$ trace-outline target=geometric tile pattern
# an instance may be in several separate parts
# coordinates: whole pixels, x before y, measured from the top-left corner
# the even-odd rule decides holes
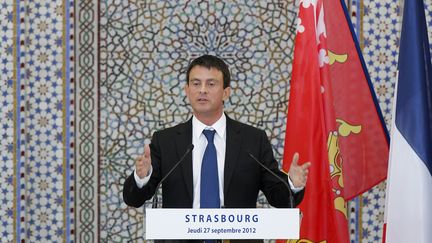
[[[425,10],[426,20],[429,28],[428,31],[429,43],[432,50],[432,31],[430,27],[432,27],[432,0],[425,0],[424,2],[425,6]]]
[[[76,242],[100,242],[99,232],[106,230],[99,227],[99,212],[100,202],[98,194],[99,188],[99,160],[98,125],[98,109],[99,97],[98,80],[99,74],[98,59],[99,55],[98,38],[99,34],[98,27],[98,7],[99,1],[94,0],[90,1],[79,1],[75,2],[75,39],[76,47],[73,52],[76,54],[75,73],[75,94],[76,100],[75,105],[76,131],[74,139],[75,143],[76,176],[74,181],[75,187],[75,236]]]
[[[380,1],[363,1],[360,3],[361,19],[361,40],[362,50],[364,57],[376,95],[379,104],[387,127],[390,131],[392,104],[397,71],[397,60],[398,56],[401,14],[399,0],[382,0]],[[357,199],[356,226],[357,231],[355,235],[359,242],[381,242],[383,231],[386,183],[384,182],[365,193]]]
[[[403,8],[402,7],[402,1],[396,0],[383,0],[377,1],[370,0],[366,1],[360,1],[361,20],[362,38],[363,53],[375,91],[380,106],[388,129],[389,131],[392,117],[391,110],[394,102],[393,98],[395,83],[397,79],[397,67],[399,47],[399,41]],[[357,238],[357,242],[381,242],[383,231],[382,231],[384,219],[386,182],[383,182],[367,192],[357,199],[356,221],[358,230],[353,238]],[[432,40],[432,0],[424,0],[426,8],[425,10],[429,28],[429,40]]]
[[[70,241],[74,216],[70,214],[73,203],[73,197],[70,193],[72,175],[70,167],[71,151],[69,142],[72,134],[70,127],[71,113],[70,86],[68,76],[70,64],[68,56],[71,48],[67,31],[70,27],[69,9],[67,1],[49,1],[45,2],[25,2],[19,18],[24,25],[21,31],[23,45],[21,51],[18,55],[22,56],[20,73],[23,109],[19,118],[24,120],[21,130],[25,137],[22,141],[20,149],[25,151],[20,162],[25,171],[21,173],[21,188],[25,190],[21,199],[25,198],[25,209],[22,213],[24,220],[23,227],[25,227],[25,239],[31,242],[56,241]]]
[[[398,0],[383,0],[381,1],[364,1],[362,7],[363,16],[362,17],[363,52],[366,65],[368,69],[381,110],[388,129],[390,131],[394,90],[396,80],[399,44],[399,40],[402,12]],[[358,199],[360,203],[357,222],[359,231],[357,233],[359,240],[369,242],[380,242],[382,238],[384,218],[386,182],[383,182],[371,190],[365,193]]]
[[[397,70],[397,60],[399,37],[401,14],[399,10],[398,0],[387,0],[383,1],[364,1],[363,33],[364,39],[363,46],[363,50],[365,61],[369,71],[371,79],[374,85],[375,91],[388,128],[390,128],[392,103]]]
[[[184,72],[190,60],[199,55],[209,53],[222,56],[232,67],[233,93],[225,108],[231,117],[265,129],[279,161],[282,157],[291,68],[296,10],[293,0],[245,1],[127,1],[70,1],[64,0],[42,1],[23,1],[5,0],[0,2],[0,148],[0,236],[3,242],[143,242],[143,209],[131,209],[122,202],[121,191],[124,179],[133,170],[133,158],[142,151],[144,142],[148,142],[153,132],[187,119],[191,114],[183,94]],[[346,0],[374,88],[388,128],[390,124],[396,73],[401,17],[401,0]],[[385,197],[385,182],[349,202],[350,242],[381,242]],[[427,23],[432,28],[432,0],[425,0]],[[261,196],[259,202],[262,207],[268,206]],[[432,41],[432,30],[428,35]]]
[[[71,71],[71,48],[72,50],[70,31],[73,27],[70,18],[71,9],[69,1],[51,1],[47,2],[30,2],[25,5],[25,11],[22,18],[26,24],[24,29],[26,54],[24,62],[25,84],[26,97],[25,102],[26,156],[25,165],[26,171],[25,178],[26,200],[26,239],[31,242],[52,241],[71,241],[71,232],[73,232],[73,197],[71,190],[73,183],[72,143],[70,142],[73,135],[71,128],[71,123],[73,115],[73,100],[70,95],[73,89],[70,84]]]
[[[0,205],[0,237],[6,242],[10,242],[14,240],[16,227],[15,220],[18,210],[16,202],[16,192],[17,188],[16,181],[16,166],[14,162],[16,154],[15,134],[16,124],[16,116],[14,107],[16,86],[16,73],[14,70],[16,67],[15,57],[16,57],[15,45],[14,41],[11,37],[16,35],[15,15],[16,11],[15,6],[12,1],[0,3],[0,19],[2,20],[0,23],[0,116],[1,118],[0,127]]]
[[[73,91],[68,79],[73,71],[69,57],[72,47],[68,33],[72,28],[69,1],[2,1],[1,6],[1,27],[0,31],[1,43],[0,71],[1,75],[1,138],[1,199],[2,206],[0,212],[1,223],[0,232],[2,241],[7,242],[67,242],[71,242],[74,222],[72,186],[73,182],[73,155],[70,142],[73,135],[71,124],[73,113],[73,100],[70,95]]]
[[[101,207],[100,218],[101,228],[105,229],[101,234],[101,240],[111,240],[120,241],[142,236],[143,209],[128,208],[122,201],[121,193],[123,181],[133,170],[134,158],[143,151],[143,144],[149,140],[154,131],[188,119],[191,115],[183,90],[185,83],[185,70],[192,59],[205,53],[216,54],[222,57],[231,66],[232,78],[232,96],[225,106],[229,116],[262,128],[267,131],[279,159],[282,154],[287,106],[288,86],[291,68],[295,13],[293,2],[274,1],[221,2],[215,1],[178,1],[174,2],[156,1],[140,5],[135,3],[126,5],[116,1],[106,1],[101,6],[100,39],[101,43],[100,102],[100,174]]]

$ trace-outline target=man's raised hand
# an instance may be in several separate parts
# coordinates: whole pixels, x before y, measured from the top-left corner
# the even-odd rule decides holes
[[[142,179],[147,176],[150,170],[151,166],[151,155],[150,148],[148,144],[146,144],[144,148],[144,154],[140,155],[136,160],[135,166],[136,170],[136,175],[137,173],[138,177]]]
[[[299,154],[295,153],[292,160],[290,168],[288,174],[294,186],[294,187],[298,188],[305,187],[306,184],[309,171],[309,167],[311,166],[311,162],[307,162],[300,165],[298,163],[299,158]]]

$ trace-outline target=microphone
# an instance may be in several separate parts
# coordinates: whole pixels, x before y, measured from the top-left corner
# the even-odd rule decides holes
[[[178,166],[192,150],[193,150],[194,146],[193,144],[190,144],[187,148],[185,152],[181,158],[179,160],[168,172],[160,181],[157,186],[155,191],[155,195],[153,197],[152,204],[152,208],[157,208],[158,201],[158,197],[156,194],[162,184],[168,177]]]
[[[265,165],[256,158],[251,152],[247,151],[246,151],[250,157],[262,167],[270,173],[280,181],[287,187],[289,194],[289,206],[290,208],[294,208],[294,200],[290,186],[289,187],[288,182],[279,177],[277,174],[272,171]]]

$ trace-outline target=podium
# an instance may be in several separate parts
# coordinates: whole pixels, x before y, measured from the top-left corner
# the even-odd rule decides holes
[[[157,208],[153,209],[147,208],[146,211],[145,225],[146,239],[156,240],[161,239],[167,240],[172,239],[266,239],[298,239],[300,226],[300,213],[299,209],[262,208],[236,209],[230,209],[226,208],[218,209],[173,209]]]

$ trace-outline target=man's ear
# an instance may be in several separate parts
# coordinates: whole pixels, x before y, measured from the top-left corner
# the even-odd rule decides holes
[[[187,82],[184,86],[184,90],[187,97],[189,97],[189,86]]]
[[[226,101],[229,97],[231,92],[231,88],[230,87],[226,87],[224,90],[223,99],[223,101]]]

